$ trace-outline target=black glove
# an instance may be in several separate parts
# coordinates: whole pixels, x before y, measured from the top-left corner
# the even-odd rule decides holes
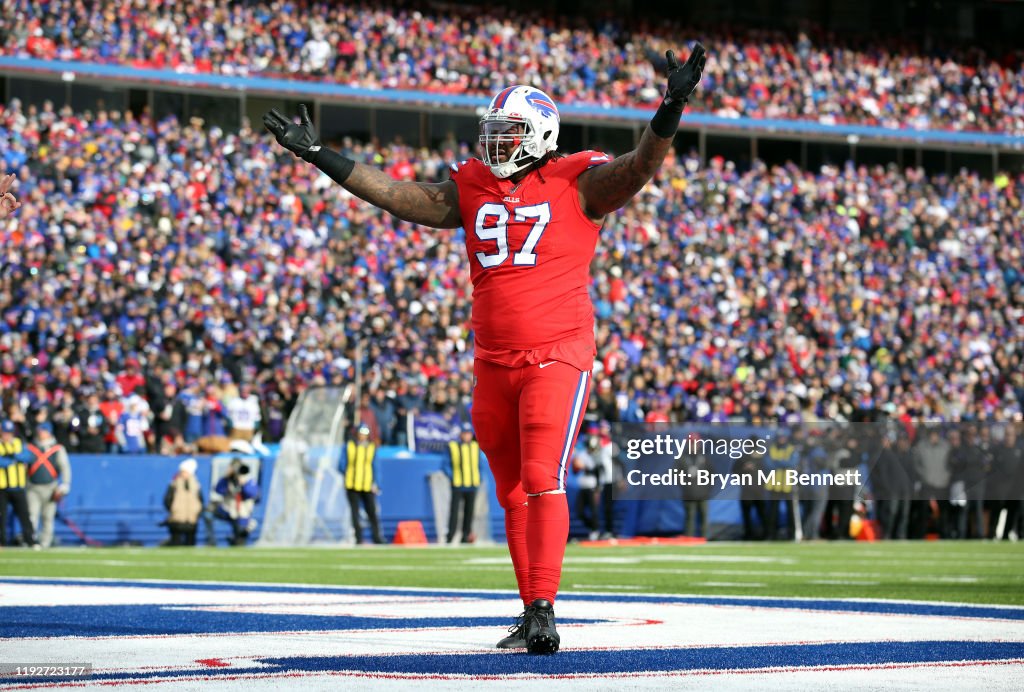
[[[668,83],[665,96],[650,123],[651,130],[659,137],[668,138],[674,136],[679,124],[684,106],[701,78],[706,59],[704,46],[698,42],[694,47],[686,63],[680,67],[673,51],[669,50],[666,54]]]
[[[274,108],[263,116],[264,125],[275,137],[278,143],[308,162],[312,162],[321,148],[321,141],[310,119],[307,108],[304,104],[300,104],[299,108],[300,124],[295,124],[290,118],[286,118]]]
[[[697,41],[685,65],[680,65],[672,49],[666,52],[668,83],[665,98],[665,104],[685,104],[701,79],[706,60],[706,52],[704,46]]]

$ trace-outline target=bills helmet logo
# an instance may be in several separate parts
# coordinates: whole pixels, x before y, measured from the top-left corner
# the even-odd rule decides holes
[[[540,92],[533,92],[526,96],[526,102],[530,105],[543,116],[547,118],[553,117],[557,118],[557,111],[553,102],[544,94]]]

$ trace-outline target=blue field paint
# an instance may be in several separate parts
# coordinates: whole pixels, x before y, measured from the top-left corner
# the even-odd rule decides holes
[[[559,595],[559,601],[606,601],[611,598],[618,602],[637,603],[664,603],[809,610],[843,612],[1016,620],[1024,620],[1024,607],[1003,607],[980,605],[927,603],[875,600],[848,600],[741,597],[620,594],[578,594],[566,592]],[[296,593],[383,596],[407,596],[445,598],[456,596],[490,600],[515,600],[509,593],[488,591],[409,589],[366,587],[323,586],[140,581],[122,580],[90,580],[44,579],[5,577],[0,582],[48,585],[120,587],[165,589],[170,588],[209,591],[234,590],[274,593]]]
[[[404,619],[338,615],[310,615],[208,610],[219,606],[183,604],[179,605],[132,605],[22,606],[5,607],[0,622],[0,638],[47,637],[77,637],[138,636],[176,634],[263,633],[324,630],[339,631],[460,627],[490,627],[497,630],[508,626],[511,618],[459,616],[419,617]],[[597,619],[564,619],[564,623],[594,623]]]
[[[324,670],[327,664],[333,670],[374,671],[383,670],[400,674],[443,675],[464,674],[472,676],[537,674],[556,675],[571,671],[578,674],[609,674],[641,671],[662,672],[702,670],[738,670],[776,667],[789,668],[828,666],[857,666],[935,662],[1004,660],[1024,658],[1024,643],[923,641],[919,642],[878,642],[842,644],[650,649],[619,651],[562,651],[556,656],[542,656],[487,654],[372,656],[333,657],[327,660],[315,657],[270,659],[268,663],[298,670]]]
[[[385,673],[392,675],[455,677],[523,676],[527,675],[560,677],[631,674],[641,671],[655,673],[680,673],[700,671],[755,671],[767,669],[838,668],[911,665],[962,662],[1016,661],[1024,658],[1024,642],[920,641],[916,642],[862,642],[838,644],[649,649],[627,650],[563,651],[554,656],[532,656],[524,653],[410,654],[379,656],[309,656],[260,658],[261,666],[126,672],[92,674],[89,682],[178,678],[258,675],[262,676],[295,672]],[[28,684],[48,681],[19,677],[17,682]]]
[[[847,671],[900,670],[932,680],[967,676],[979,688],[1020,689],[1013,677],[1024,677],[1024,608],[868,601],[601,594],[563,595],[563,650],[554,656],[538,656],[489,648],[512,618],[499,615],[519,599],[507,592],[148,581],[0,578],[0,592],[8,604],[0,617],[0,650],[17,660],[51,660],[57,652],[68,660],[95,661],[91,685],[134,685],[161,681],[242,690],[251,678],[272,678],[271,688],[300,676],[311,689],[365,688],[367,681],[399,678],[487,682],[495,688],[524,677],[576,679],[578,687],[611,687],[614,680],[641,674],[670,687],[677,676],[732,676],[732,682],[769,680],[768,687],[789,683],[792,672],[809,673],[828,687],[840,686]],[[703,635],[693,613],[714,620]],[[52,685],[55,680],[17,678],[18,683]]]

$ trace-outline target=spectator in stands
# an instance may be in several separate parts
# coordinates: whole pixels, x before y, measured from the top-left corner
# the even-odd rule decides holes
[[[57,442],[66,449],[72,449],[71,439],[73,422],[75,417],[72,394],[62,389],[54,391],[54,398],[52,406],[52,413],[49,419],[53,427],[53,431]]]
[[[26,494],[27,474],[27,464],[32,458],[22,439],[17,435],[14,423],[9,420],[3,420],[0,424],[0,546],[7,545],[7,507],[12,506],[21,528],[23,544],[38,549],[42,548],[36,540],[33,527],[29,514]]]
[[[123,371],[115,378],[119,390],[124,397],[128,397],[145,390],[146,380],[140,370],[140,361],[134,356],[126,359]],[[129,313],[134,313],[138,308],[137,302],[129,302],[126,307]]]
[[[333,50],[330,44],[324,37],[324,28],[321,26],[314,28],[312,37],[302,46],[301,55],[303,60],[302,71],[307,74],[322,75],[327,71],[329,62],[333,54]]]
[[[24,108],[16,100],[0,109],[0,125],[10,133],[8,153],[39,164],[18,169],[25,197],[16,228],[0,227],[4,250],[0,261],[13,282],[0,287],[0,382],[6,415],[29,422],[46,410],[60,442],[77,452],[80,424],[69,430],[68,401],[79,414],[90,390],[106,393],[133,353],[146,353],[146,396],[155,416],[160,410],[148,387],[152,349],[165,359],[181,452],[203,435],[203,405],[191,421],[179,404],[219,377],[226,359],[249,371],[265,409],[283,423],[302,389],[320,373],[319,353],[353,374],[352,324],[365,322],[363,305],[378,305],[394,327],[377,340],[378,355],[364,354],[364,373],[381,363],[378,388],[395,394],[395,444],[406,443],[406,410],[433,408],[440,388],[421,389],[423,357],[429,350],[443,375],[464,380],[472,354],[465,284],[451,262],[464,240],[457,234],[425,238],[300,170],[274,168],[268,138],[240,148],[238,135],[170,119],[160,122],[126,113]],[[826,165],[813,170],[751,162],[746,168],[716,157],[705,165],[691,153],[670,159],[636,201],[606,221],[593,266],[598,330],[595,388],[610,377],[613,403],[622,416],[641,421],[662,394],[671,393],[669,416],[675,420],[723,416],[774,421],[807,404],[812,415],[833,421],[893,403],[893,417],[905,423],[939,415],[951,420],[1012,420],[1021,415],[1024,363],[1011,331],[1024,296],[1020,226],[1014,222],[1024,178],[1001,173],[991,180],[967,170],[948,176],[889,166]],[[216,302],[260,345],[251,349],[215,340],[202,314]],[[109,219],[91,206],[104,180],[119,180],[120,170],[135,170],[146,180],[119,196]],[[198,217],[217,229],[234,222],[242,228],[222,255],[207,251]],[[348,151],[363,161],[391,162],[404,147],[347,142]],[[183,192],[197,162],[208,194],[223,200],[221,209]],[[299,216],[283,215],[275,204],[253,205],[250,199],[277,200],[283,195],[303,201]],[[815,384],[819,397],[794,400],[787,396],[800,380]],[[206,151],[234,146],[218,171],[208,170]],[[459,336],[435,332],[431,318],[443,315]],[[420,176],[439,151],[409,158]],[[290,270],[292,248],[305,252],[305,273]],[[384,243],[402,256],[393,263],[376,260]],[[55,146],[37,151],[25,145],[46,135]],[[166,299],[159,301],[147,286],[166,285]],[[586,420],[598,421],[596,392]],[[736,243],[738,228],[757,243]],[[844,265],[843,273],[808,269]],[[41,375],[50,401],[38,396]],[[199,284],[217,289],[192,295]]]
[[[168,512],[166,523],[171,536],[164,545],[177,546],[195,546],[198,521],[204,506],[201,485],[196,476],[197,463],[195,459],[189,458],[180,462],[178,470],[165,492],[164,505]],[[224,489],[230,491],[226,484]]]
[[[379,427],[382,445],[395,445],[395,430],[397,418],[394,399],[382,388],[378,387],[374,391],[369,406]]]
[[[118,449],[127,454],[145,454],[147,450],[146,435],[150,428],[144,400],[138,395],[132,395],[128,400],[127,409],[118,418],[115,429]]]
[[[37,3],[29,4],[14,23],[24,27],[3,43],[4,54],[122,64],[142,69],[313,79],[373,89],[412,89],[454,94],[491,94],[507,76],[511,64],[521,83],[549,82],[554,95],[576,103],[602,106],[656,104],[660,95],[650,87],[652,76],[665,66],[660,57],[680,30],[676,26],[654,28],[644,13],[609,26],[603,17],[547,16],[543,19],[502,8],[500,14],[462,5],[455,14],[439,11],[412,12],[393,6],[386,22],[380,21],[381,6],[339,7],[301,0],[293,5],[295,12],[319,18],[311,27],[294,21],[291,13],[276,14],[265,1],[235,6],[230,22],[223,21],[221,5],[187,0],[175,8],[202,28],[186,30],[145,4],[126,8],[112,0],[84,4],[63,0],[45,3],[45,17],[60,17],[60,26],[94,26],[115,12],[126,18],[112,41],[110,32],[42,33],[43,11]],[[844,37],[821,29],[791,34],[729,25],[705,27],[704,34],[721,50],[708,69],[708,89],[693,99],[694,107],[720,116],[814,120],[822,124],[858,123],[897,128],[934,128],[1020,133],[1024,130],[1024,65],[1016,53],[1000,60],[988,50],[973,46],[917,46],[905,36]]]
[[[29,516],[36,533],[38,541],[43,548],[49,548],[53,543],[55,517],[59,502],[71,492],[72,469],[67,451],[55,438],[52,424],[45,420],[36,426],[35,444],[28,444],[28,450],[32,457],[28,467],[26,492]]]
[[[380,426],[376,417],[376,413],[369,394],[364,392],[360,398],[360,404],[358,414],[359,426],[368,428],[370,432],[370,441],[377,445],[381,444]],[[358,427],[354,432],[358,433]]]
[[[476,500],[481,483],[480,468],[480,450],[470,423],[463,423],[460,429],[459,439],[449,442],[448,453],[443,470],[449,478],[451,486],[451,498],[446,543],[453,544],[456,536],[460,512],[462,517],[460,543],[474,543],[473,523]]]
[[[615,397],[612,380],[606,378],[600,380],[597,386],[596,403],[599,420],[603,420],[612,423],[619,422],[619,412],[618,403]]]
[[[261,424],[261,414],[259,398],[255,395],[251,383],[243,382],[237,395],[227,400],[225,406],[226,414],[230,427],[230,439],[251,443]]]
[[[364,542],[361,509],[366,511],[374,543],[383,545],[384,541],[377,510],[376,497],[381,493],[377,481],[380,477],[376,454],[376,446],[372,440],[370,428],[364,424],[359,426],[356,439],[348,441],[342,461],[341,470],[343,474],[356,545]]]
[[[227,473],[218,480],[211,495],[212,518],[229,523],[232,531],[230,546],[243,546],[247,544],[249,537],[256,527],[256,522],[253,516],[255,505],[259,498],[259,488],[251,473],[251,468],[239,458],[234,458],[230,463]],[[208,528],[211,540],[213,535],[212,526]]]
[[[120,394],[120,386],[115,382],[107,382],[104,388],[103,397],[99,404],[99,409],[107,422],[108,429],[104,440],[107,446],[107,452],[116,453],[125,451],[123,444],[118,435],[118,427],[125,412],[125,403]]]
[[[175,404],[175,419],[181,421],[183,433],[183,440],[186,447],[195,448],[199,440],[203,435],[203,419],[206,409],[206,402],[200,395],[198,381],[193,377],[189,377],[178,394]]]
[[[100,407],[100,399],[98,394],[93,391],[86,395],[84,406],[77,412],[72,428],[77,438],[77,451],[81,453],[94,454],[100,454],[108,451],[108,445],[106,439],[110,426],[107,418]]]
[[[266,402],[264,406],[264,411],[261,416],[262,420],[266,421],[265,434],[263,440],[268,443],[280,441],[283,437],[286,424],[285,409],[285,404],[280,393],[276,391],[271,391],[266,397]]]
[[[152,434],[152,448],[155,453],[166,453],[166,445],[168,440],[173,412],[173,398],[174,384],[171,382],[161,358],[160,351],[154,348],[148,351],[144,375],[145,380],[144,397],[148,403],[150,410]]]
[[[201,413],[200,418],[201,432],[200,436],[196,441],[196,446],[199,451],[205,453],[223,453],[231,450],[231,443],[227,433],[227,420],[224,405],[217,387],[212,384],[208,384],[198,400],[198,406]]]

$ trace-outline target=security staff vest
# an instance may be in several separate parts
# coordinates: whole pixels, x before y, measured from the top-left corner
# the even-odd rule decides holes
[[[475,440],[468,443],[462,443],[454,441],[449,442],[449,451],[451,456],[452,472],[452,486],[456,488],[476,488],[480,486],[479,445]]]
[[[771,462],[771,470],[775,471],[772,476],[774,483],[770,481],[765,484],[766,490],[782,493],[790,493],[793,487],[787,482],[786,471],[789,465],[780,463],[789,461],[795,452],[795,445],[789,444],[790,445],[779,446],[771,445],[768,449],[768,455]]]
[[[0,490],[25,488],[27,481],[27,469],[25,464],[19,461],[14,461],[4,468],[0,468]],[[8,456],[13,457],[23,452],[23,441],[16,437],[7,442],[0,441],[0,457]]]
[[[363,444],[357,444],[353,441],[349,441],[347,448],[347,466],[345,474],[345,489],[363,492],[371,492],[375,480],[373,476],[373,463],[375,452],[375,445],[371,443]]]

